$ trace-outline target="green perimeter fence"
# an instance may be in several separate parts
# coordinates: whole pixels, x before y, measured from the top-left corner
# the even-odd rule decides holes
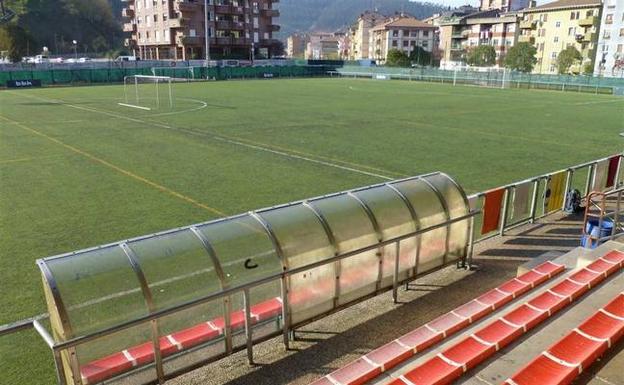
[[[168,67],[146,68],[118,68],[43,70],[24,70],[0,72],[0,87],[4,87],[8,81],[17,80],[40,80],[44,86],[54,85],[122,83],[125,76],[140,75],[148,75],[169,76],[184,79],[212,79],[217,80],[259,78],[306,77],[327,76],[327,72],[335,68],[328,66],[272,66],[270,67]]]
[[[333,72],[339,76],[395,79],[462,84],[481,85],[494,87],[544,89],[577,92],[583,92],[624,95],[624,78],[561,75],[531,74],[499,70],[484,71],[468,70],[447,70],[429,67],[411,68],[369,67],[346,65]]]

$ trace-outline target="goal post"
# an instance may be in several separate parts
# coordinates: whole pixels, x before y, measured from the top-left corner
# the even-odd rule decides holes
[[[189,81],[195,80],[195,71],[197,67],[189,66],[174,67],[170,66],[164,66],[162,67],[151,67],[151,72],[153,76],[165,76],[172,77],[178,79],[185,79]]]
[[[508,68],[490,67],[457,66],[453,68],[453,85],[469,85],[496,88],[508,88],[510,83],[510,74]]]
[[[124,103],[117,103],[123,106],[146,110],[158,109],[162,106],[167,106],[172,109],[174,105],[172,84],[175,79],[167,76],[134,75],[124,76]]]

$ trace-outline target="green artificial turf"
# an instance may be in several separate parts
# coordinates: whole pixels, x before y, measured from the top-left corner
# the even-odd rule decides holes
[[[161,108],[145,111],[117,105],[124,100],[123,86],[0,91],[0,324],[46,312],[35,259],[295,200],[433,171],[443,171],[456,178],[468,192],[475,192],[608,155],[623,149],[618,133],[624,130],[624,99],[613,96],[514,89],[507,90],[411,82],[332,79],[301,79],[293,80],[212,82],[174,85],[174,109],[161,102]],[[0,338],[0,383],[41,384],[54,382],[51,356],[34,332]],[[151,90],[142,88],[143,104],[155,107]]]

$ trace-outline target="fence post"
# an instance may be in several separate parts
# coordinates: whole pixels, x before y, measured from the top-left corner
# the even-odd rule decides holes
[[[536,179],[534,182],[532,199],[531,204],[531,212],[530,223],[534,223],[535,221],[537,205],[538,196],[539,184],[540,180]]]
[[[503,202],[503,207],[501,217],[499,224],[500,228],[499,230],[499,234],[500,236],[504,236],[505,227],[507,222],[508,206],[509,206],[510,196],[511,187],[507,187],[505,190],[505,194]]]
[[[564,198],[561,209],[564,210],[566,205],[566,201],[567,195],[571,188],[572,184],[572,179],[574,174],[574,170],[572,169],[567,169],[566,185],[564,194]]]

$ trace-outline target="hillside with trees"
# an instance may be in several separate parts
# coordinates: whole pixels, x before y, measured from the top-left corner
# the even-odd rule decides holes
[[[353,23],[362,12],[375,9],[382,14],[393,14],[397,12],[404,12],[420,19],[422,19],[449,8],[429,2],[416,2],[405,0],[281,0],[278,4],[280,12],[279,25],[280,23],[283,38],[295,32],[323,31],[330,32],[346,27]]]
[[[112,54],[121,47],[123,36],[119,17],[113,13],[112,3],[119,10],[119,0],[5,0],[5,6],[18,14],[8,23],[0,26],[0,50],[8,50],[10,55],[14,60],[22,56],[40,54],[45,46],[52,55],[71,54],[74,50],[73,40],[77,41],[76,49],[80,55],[89,54]]]

